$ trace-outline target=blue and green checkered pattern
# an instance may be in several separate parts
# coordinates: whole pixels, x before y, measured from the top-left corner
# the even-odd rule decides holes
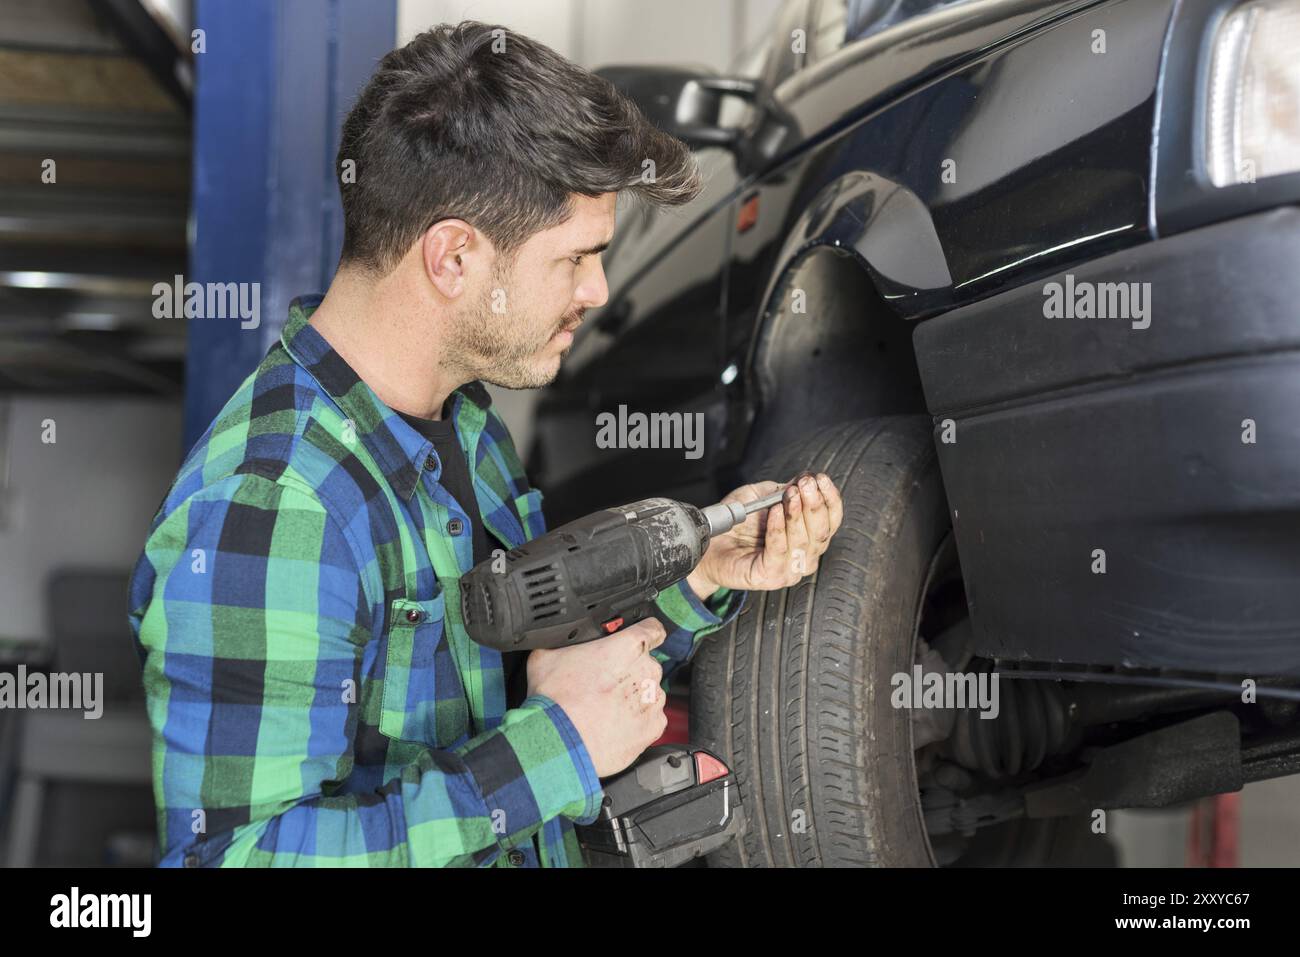
[[[131,582],[131,615],[154,734],[153,771],[162,865],[444,866],[473,865],[573,866],[582,863],[572,823],[593,820],[603,793],[584,744],[560,706],[536,694],[507,710],[501,655],[471,642],[460,620],[458,580],[473,564],[467,512],[439,484],[441,465],[430,443],[381,401],[307,321],[319,298],[295,300],[281,338],[219,414],[184,462],[158,513]],[[467,457],[483,523],[503,543],[513,548],[545,531],[539,492],[529,486],[509,435],[481,383],[470,383],[453,394],[452,414]],[[719,591],[705,607],[683,583],[660,596],[657,612],[670,634],[656,654],[668,669],[690,656],[698,640],[737,613],[744,595]]]

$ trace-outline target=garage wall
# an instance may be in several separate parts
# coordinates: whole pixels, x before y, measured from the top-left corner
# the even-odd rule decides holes
[[[175,400],[87,397],[17,396],[0,400],[0,449],[0,637],[44,641],[47,637],[45,590],[51,572],[69,566],[130,571],[143,548],[152,517],[180,463],[181,408]],[[54,443],[42,442],[46,419],[55,422]],[[126,622],[121,622],[124,639],[130,634]]]
[[[546,4],[526,0],[398,0],[398,44],[405,43],[417,33],[437,23],[471,19],[501,23],[541,41],[578,63],[590,67],[616,63],[697,63],[725,70],[767,26],[782,0],[657,0],[547,0]]]

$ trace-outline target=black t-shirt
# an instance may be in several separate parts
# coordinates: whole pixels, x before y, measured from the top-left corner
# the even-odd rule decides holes
[[[470,477],[465,454],[456,435],[450,409],[453,400],[449,399],[443,410],[443,418],[439,420],[426,419],[398,412],[400,416],[432,443],[442,466],[439,482],[468,515],[472,537],[473,563],[477,565],[490,557],[494,547],[482,519]],[[503,668],[507,691],[507,707],[518,707],[526,696],[526,652],[508,652],[503,654]]]

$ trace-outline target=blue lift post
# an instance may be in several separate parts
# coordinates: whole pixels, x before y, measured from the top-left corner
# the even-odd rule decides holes
[[[396,0],[196,0],[195,28],[202,31],[203,52],[196,53],[193,134],[193,175],[188,283],[260,283],[260,323],[252,329],[236,318],[195,318],[188,321],[183,442],[187,453],[228,398],[278,338],[290,300],[298,295],[323,291],[332,277],[342,242],[342,218],[334,166],[341,121],[376,64],[396,43]]]

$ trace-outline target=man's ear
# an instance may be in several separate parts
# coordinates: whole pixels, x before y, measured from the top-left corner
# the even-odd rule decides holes
[[[469,259],[476,254],[476,248],[482,245],[481,238],[471,225],[461,220],[447,219],[434,224],[423,234],[420,244],[420,254],[426,276],[436,289],[447,299],[457,299],[466,288]]]

